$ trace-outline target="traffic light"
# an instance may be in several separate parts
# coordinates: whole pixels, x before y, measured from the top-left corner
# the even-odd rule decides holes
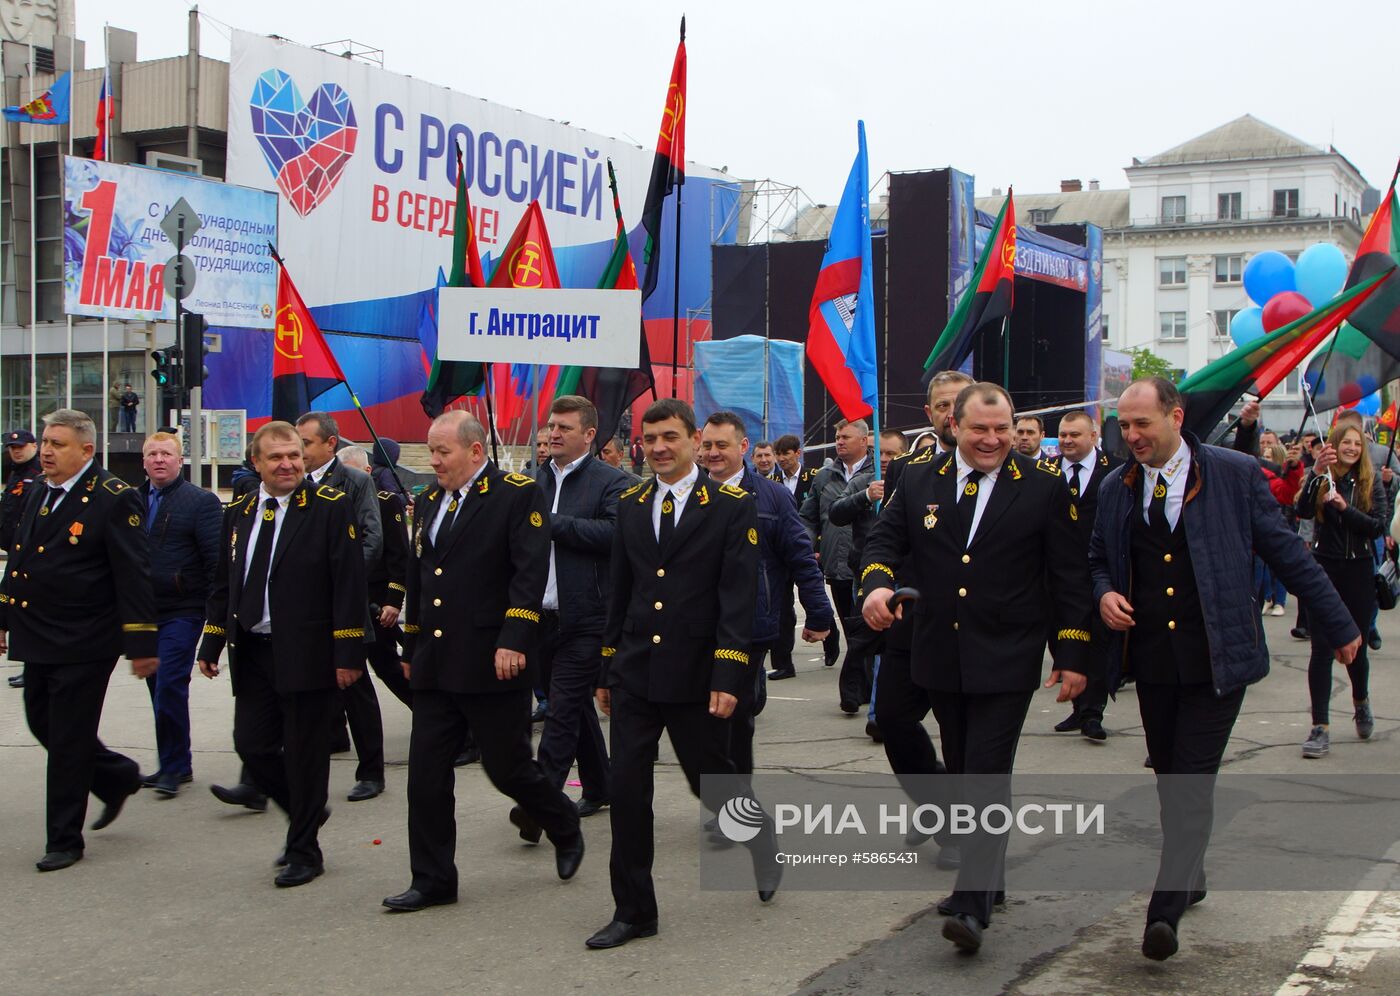
[[[166,350],[156,349],[151,354],[154,365],[151,374],[155,381],[156,385],[163,388],[170,384],[172,377],[171,360]]]
[[[183,316],[183,325],[181,338],[185,360],[185,385],[186,390],[203,385],[208,375],[208,369],[204,362],[209,350],[204,338],[209,328],[209,323],[203,315],[185,312]]]

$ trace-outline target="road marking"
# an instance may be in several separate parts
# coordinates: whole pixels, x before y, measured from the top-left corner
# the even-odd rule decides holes
[[[769,700],[776,701],[806,702],[813,701],[809,698],[797,697],[782,697],[771,695],[766,696]]]

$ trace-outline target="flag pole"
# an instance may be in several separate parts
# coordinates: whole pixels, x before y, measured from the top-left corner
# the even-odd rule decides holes
[[[493,364],[485,363],[484,368],[485,377],[483,387],[485,395],[488,421],[488,433],[490,441],[493,462],[499,467],[499,458],[497,444],[496,424],[491,390],[493,374]]]
[[[346,377],[344,383],[353,405],[362,418],[369,433],[373,448],[381,454],[399,489],[405,495],[409,494],[398,475],[395,465],[380,442],[380,438],[356,393]],[[285,264],[272,243],[267,242],[269,253],[280,268],[285,269]],[[325,343],[325,349],[330,350],[329,343]]]
[[[73,328],[73,318],[71,313],[66,315],[66,350],[65,367],[66,407],[73,408],[73,379],[72,372],[74,335]],[[73,157],[73,129],[72,96],[70,86],[70,109],[68,127],[68,157]],[[69,71],[71,75],[76,72],[76,38],[70,35]],[[60,189],[62,185],[62,174],[63,168],[60,163]]]
[[[35,226],[36,222],[35,175],[35,149],[36,133],[31,123],[28,146],[29,170],[29,243],[30,265],[30,372],[29,423],[31,433],[37,433],[37,256]],[[34,67],[35,51],[32,39],[29,44],[28,76],[29,84],[29,102],[34,101]]]
[[[106,409],[110,401],[109,366],[109,320],[104,313],[102,321],[102,340],[101,409],[103,413],[102,424],[102,465],[107,466],[109,459],[109,447],[110,415]],[[104,22],[103,37],[103,70],[107,88],[107,98],[110,102],[113,98],[110,77],[109,26]],[[110,128],[105,128],[103,142],[104,162],[110,162]],[[161,394],[158,390],[152,393],[159,407]],[[154,331],[148,341],[154,346]],[[147,405],[148,418],[152,407]],[[161,423],[157,419],[156,426]]]
[[[673,260],[674,275],[673,286],[673,350],[671,368],[672,390],[671,395],[674,399],[678,396],[677,371],[679,343],[679,315],[681,224],[681,199],[683,183],[675,188],[675,252]]]

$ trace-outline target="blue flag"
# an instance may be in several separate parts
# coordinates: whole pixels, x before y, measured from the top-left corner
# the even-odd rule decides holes
[[[70,93],[71,73],[63,73],[47,91],[24,105],[3,107],[4,118],[8,121],[38,125],[64,125],[70,121]]]

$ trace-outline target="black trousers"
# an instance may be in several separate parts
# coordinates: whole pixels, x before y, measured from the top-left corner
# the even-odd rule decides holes
[[[702,784],[701,774],[731,774],[735,771],[728,755],[728,722],[710,715],[707,702],[657,703],[615,687],[611,691],[611,741],[613,792],[610,818],[613,837],[610,864],[611,885],[615,903],[614,919],[636,924],[657,919],[657,903],[651,873],[654,857],[654,770],[662,731],[667,732],[691,789],[711,812],[717,812],[728,800],[712,779]],[[747,844],[760,882],[776,868],[776,840],[770,818],[763,831]]]
[[[367,659],[372,671],[401,703],[411,709],[413,696],[408,679],[404,677],[401,662],[402,658],[399,647],[400,629],[382,627],[375,618],[374,627],[375,641],[367,647]]]
[[[383,782],[385,777],[383,726],[377,694],[369,674],[365,673],[361,678],[339,692],[340,699],[357,755],[356,781]]]
[[[1363,637],[1355,658],[1346,668],[1355,702],[1369,699],[1369,663],[1366,639],[1376,610],[1375,567],[1370,556],[1352,560],[1318,557],[1317,561],[1329,578]],[[1308,681],[1313,724],[1329,725],[1334,652],[1320,632],[1311,630],[1311,652],[1308,670]]]
[[[1009,775],[1013,768],[1018,741],[1033,691],[986,694],[932,692],[929,699],[938,723],[948,772],[958,775]],[[974,915],[984,926],[990,923],[996,889],[984,888],[990,882],[1003,880],[1007,835],[975,833],[961,840],[962,864],[949,905],[953,912]],[[966,779],[959,786],[978,811],[995,802],[1010,804],[1009,781]],[[883,730],[885,703],[881,698],[881,725]],[[964,882],[976,882],[977,889],[965,887]]]
[[[767,684],[764,663],[769,649],[767,645],[760,645],[750,649],[750,663],[748,679],[741,684],[738,701],[729,719],[729,755],[737,774],[752,775],[754,768],[753,744],[756,730],[756,716],[762,712],[766,704]]]
[[[279,694],[274,685],[274,664],[271,640],[241,631],[238,641],[237,673],[238,689],[234,704],[234,746],[253,782],[290,816],[286,840],[286,854],[290,863],[320,867],[323,860],[317,834],[327,802],[331,734],[342,715],[335,688]]]
[[[1149,754],[1157,774],[1163,839],[1157,886],[1148,904],[1147,923],[1163,919],[1175,928],[1188,904],[1189,892],[1161,886],[1191,881],[1195,889],[1205,888],[1204,858],[1213,822],[1213,787],[1228,740],[1246,694],[1243,688],[1219,698],[1210,683],[1176,684],[1146,684],[1139,679],[1136,689]],[[1164,782],[1161,776],[1172,775],[1209,776],[1188,779],[1176,778]]]
[[[877,678],[877,697],[879,704],[879,725],[886,757],[895,776],[922,776],[936,774],[939,770],[937,752],[923,722],[932,709],[930,692],[912,682],[910,671],[910,654],[907,648],[890,648],[887,641]],[[911,785],[922,784],[923,780],[910,781],[900,780],[916,803],[932,803],[934,799],[921,797],[927,793],[910,791]]]
[[[827,578],[827,584],[830,590],[833,608],[840,626],[833,626],[830,632],[823,642],[826,656],[829,660],[840,652],[840,632],[844,631],[853,610],[853,591],[850,579]]]
[[[455,863],[456,831],[453,762],[470,724],[482,756],[482,765],[493,786],[521,806],[556,844],[578,834],[579,820],[576,807],[559,789],[551,784],[533,756],[530,738],[530,689],[493,693],[467,694],[421,689],[415,691],[408,774],[408,825],[412,887],[431,896],[456,896],[459,878]]]
[[[25,662],[23,700],[28,727],[47,752],[46,796],[46,851],[84,851],[83,829],[89,790],[105,804],[113,803],[140,789],[140,771],[136,761],[108,749],[97,736],[105,695],[116,661],[115,657],[91,662],[58,664]]]
[[[548,779],[556,788],[563,789],[570,770],[576,760],[584,798],[601,803],[610,799],[608,753],[594,702],[594,696],[601,667],[601,632],[559,633],[557,613],[547,611],[542,614],[540,648],[529,663],[549,670],[548,711],[536,756]]]
[[[777,638],[771,645],[771,658],[774,672],[794,671],[793,653],[795,645],[796,614],[794,601],[795,585],[789,581],[778,589],[779,613],[779,626]],[[834,633],[826,639],[833,639]]]

